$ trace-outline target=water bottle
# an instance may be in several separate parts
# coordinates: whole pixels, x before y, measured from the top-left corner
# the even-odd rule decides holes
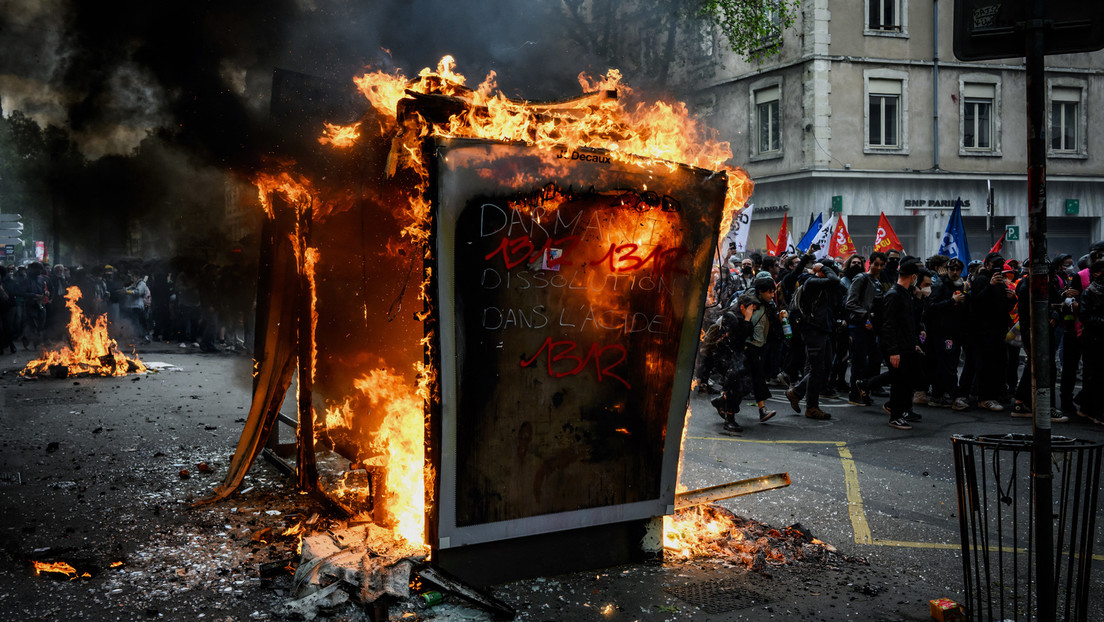
[[[781,322],[783,335],[785,339],[792,339],[792,328],[789,322],[788,318],[782,318]]]

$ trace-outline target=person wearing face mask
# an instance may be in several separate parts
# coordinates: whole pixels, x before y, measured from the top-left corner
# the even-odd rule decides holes
[[[918,281],[921,268],[916,258],[907,257],[899,266],[897,281],[885,296],[884,315],[879,331],[879,345],[888,366],[891,386],[889,400],[882,408],[889,416],[889,426],[902,430],[912,430],[911,422],[919,420],[919,416],[911,412],[913,389],[913,383],[917,373],[920,348],[919,338],[920,330],[916,315],[916,304],[914,295],[910,290]]]
[[[1005,275],[1001,272],[1005,261],[999,253],[990,252],[986,257],[983,265],[971,282],[968,297],[971,308],[969,334],[972,339],[967,344],[967,358],[970,359],[970,347],[973,351],[975,378],[979,408],[1001,413],[1004,409],[999,400],[1004,390],[1003,376],[1006,368],[1007,350],[1005,339],[1010,323],[1009,313],[1016,302],[1015,293],[1007,287]]]
[[[1014,394],[1015,401],[1011,413],[1012,417],[1029,418],[1033,416],[1030,402],[1032,389],[1031,328],[1030,280],[1026,277],[1021,278],[1016,288],[1018,317],[1021,328],[1022,345],[1027,357],[1024,367]],[[1050,333],[1050,381],[1052,392],[1057,379],[1055,330],[1061,320],[1061,304],[1053,304],[1055,300],[1060,300],[1060,282],[1056,273],[1059,264],[1054,263],[1050,265],[1049,276],[1048,298],[1052,303],[1048,311],[1048,325]],[[1059,423],[1068,421],[1068,416],[1051,412],[1051,423]]]
[[[1084,363],[1084,388],[1080,396],[1077,414],[1095,423],[1104,425],[1104,260],[1097,259],[1089,266],[1090,282],[1080,297],[1080,320],[1082,327],[1082,340]]]
[[[927,405],[935,407],[954,407],[957,398],[961,409],[966,407],[966,399],[958,396],[957,366],[961,351],[962,326],[965,320],[966,304],[965,285],[962,279],[963,264],[961,260],[949,258],[943,255],[936,255],[929,260],[936,276],[924,317],[927,336],[924,346],[930,363],[931,396]]]
[[[881,321],[884,295],[885,290],[880,278],[886,263],[886,255],[876,251],[870,255],[868,272],[859,274],[852,279],[845,305],[849,335],[851,339],[851,390],[849,396],[849,404],[872,406],[873,402],[869,395],[869,384],[882,386],[881,378],[875,383],[868,382],[880,372],[880,356],[877,345],[877,329]]]
[[[885,252],[886,258],[885,266],[880,274],[880,279],[886,292],[896,283],[901,256],[900,252],[895,249],[889,249]]]
[[[915,370],[916,376],[913,381],[913,390],[912,405],[927,405],[931,401],[926,389],[930,386],[931,370],[926,350],[927,334],[924,322],[925,313],[928,307],[933,287],[933,273],[925,268],[921,268],[915,284],[911,289],[914,296],[914,312],[918,326],[920,346],[920,356]],[[915,414],[915,420],[919,422],[920,414]]]

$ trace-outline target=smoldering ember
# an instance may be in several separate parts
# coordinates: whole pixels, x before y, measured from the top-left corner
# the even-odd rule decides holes
[[[88,7],[66,2],[20,2],[0,9],[0,248],[0,544],[0,618],[34,620],[827,620],[1090,619],[1104,607],[1096,517],[1104,437],[1093,390],[1092,318],[1083,311],[1085,354],[1050,371],[1054,397],[1032,376],[1027,265],[985,264],[962,283],[939,253],[921,270],[892,230],[856,249],[827,180],[819,192],[834,209],[820,226],[782,220],[779,238],[763,249],[755,194],[795,215],[805,195],[774,196],[790,157],[818,163],[820,126],[796,127],[817,97],[791,99],[809,76],[756,70],[801,48],[830,12],[794,2],[750,14],[727,0],[686,7],[656,3],[379,2],[363,8],[323,0],[310,3]],[[886,86],[901,76],[883,72],[868,78],[881,115],[908,92]],[[1095,284],[1086,276],[1051,289],[1091,310]],[[1053,306],[1055,328],[1069,320],[1064,352],[1079,346],[1072,304]],[[946,187],[908,189],[958,214],[970,201],[946,200]],[[1063,418],[1059,386],[1071,374],[1081,417]],[[1002,364],[974,349],[990,332],[1001,342]],[[1004,299],[998,332],[977,317]],[[1033,455],[1048,455],[1055,477],[1040,476]],[[979,88],[962,105],[979,119]],[[746,86],[739,105],[723,92],[736,83]],[[902,229],[902,240],[921,245],[921,233]],[[894,242],[899,260],[873,252]],[[1031,415],[1054,399],[1054,417]],[[992,380],[1008,395],[984,395]]]

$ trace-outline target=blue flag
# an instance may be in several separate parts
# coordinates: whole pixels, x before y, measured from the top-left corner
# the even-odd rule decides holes
[[[802,253],[806,253],[816,237],[822,226],[822,214],[818,213],[817,217],[808,230],[797,244],[797,249]]]
[[[970,261],[970,254],[965,230],[962,221],[961,211],[962,201],[958,197],[944,235],[938,253],[953,258],[957,258],[962,261],[964,268],[964,273]]]

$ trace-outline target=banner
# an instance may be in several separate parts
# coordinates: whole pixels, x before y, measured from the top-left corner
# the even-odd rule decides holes
[[[784,215],[781,224],[775,248],[777,256],[787,255],[791,254],[790,250],[792,243],[789,238],[788,229],[787,230],[788,217]]]
[[[989,252],[992,253],[1003,253],[1003,250],[1006,239],[1007,231],[1005,231]]]
[[[35,241],[35,256],[37,261],[41,262],[46,260],[46,245],[45,241]]]
[[[766,234],[766,250],[768,255],[777,256],[777,244],[770,238],[769,234]]]
[[[856,248],[848,232],[842,216],[840,216],[837,221],[830,245],[829,246],[828,254],[833,257],[840,257],[844,259],[856,252]]]
[[[795,249],[804,254],[809,248],[819,232],[822,226],[822,214],[818,213],[817,217],[810,226],[808,230],[797,244]]]
[[[903,246],[898,239],[883,211],[880,215],[878,227],[875,238],[873,250],[879,252],[886,252],[887,250],[894,249],[903,252]]]
[[[938,253],[953,258],[957,258],[961,260],[965,268],[970,263],[970,254],[966,235],[961,215],[961,198],[956,201],[938,252]]]
[[[829,250],[837,216],[838,215],[834,214],[825,222],[824,222],[811,242],[810,247],[816,246],[818,250],[812,251],[814,255],[817,259],[823,259],[829,256]]]
[[[742,253],[746,251],[748,237],[750,230],[750,225],[753,214],[754,204],[750,204],[738,212],[733,219],[730,237],[734,244],[736,252]]]

